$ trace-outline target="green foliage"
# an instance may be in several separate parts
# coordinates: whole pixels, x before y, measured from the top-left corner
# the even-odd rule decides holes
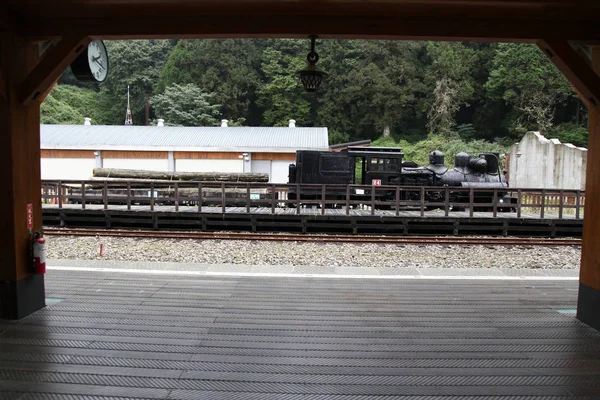
[[[164,93],[153,96],[150,101],[154,108],[157,116],[166,120],[166,124],[171,125],[196,126],[215,126],[218,122],[217,118],[219,115],[219,105],[211,104],[215,94],[206,93],[193,84],[182,85],[174,84],[165,89]]]
[[[302,85],[297,77],[296,72],[305,66],[305,61],[297,55],[304,49],[305,42],[300,40],[272,40],[269,47],[265,49],[262,55],[262,70],[266,79],[260,90],[257,104],[264,108],[263,119],[266,126],[287,126],[289,118],[295,119],[299,125],[309,125],[312,97],[305,93]]]
[[[390,147],[401,147],[405,155],[405,160],[409,161],[413,161],[420,165],[425,165],[429,164],[429,153],[434,150],[439,150],[445,153],[445,164],[449,167],[453,166],[455,156],[460,152],[466,152],[471,155],[476,156],[483,152],[498,152],[502,154],[508,151],[508,147],[504,144],[493,142],[489,142],[482,140],[465,141],[457,137],[449,140],[443,135],[435,135],[431,134],[426,139],[415,143],[410,143],[404,140],[397,142],[388,137],[383,137],[376,140],[372,143],[373,146]]]
[[[531,129],[538,129],[543,133],[552,126],[556,107],[575,95],[574,91],[565,77],[543,53],[535,45],[513,44],[500,44],[493,61],[489,79],[486,85],[490,98],[503,100],[514,108],[517,116],[513,122],[513,128],[522,132]]]
[[[106,123],[100,102],[99,94],[95,90],[68,85],[56,85],[51,91],[41,106],[41,122],[49,124],[84,124],[84,117],[90,117],[93,124],[102,124]]]
[[[226,40],[181,40],[171,53],[160,75],[157,87],[159,93],[174,83],[181,84],[192,83],[208,92],[215,93],[215,101],[221,105],[220,111],[224,118],[231,120],[239,118],[244,118],[255,124],[261,123],[260,116],[253,118],[252,108],[256,100],[256,94],[262,83],[261,62],[261,55],[262,49],[260,45],[264,41],[230,39]]]
[[[426,79],[433,82],[433,95],[428,113],[428,127],[431,132],[449,136],[453,133],[453,128],[455,124],[455,115],[462,106],[467,106],[469,101],[473,98],[475,92],[474,85],[474,78],[471,73],[476,59],[475,51],[460,43],[444,42],[431,42],[426,45],[427,54],[431,61],[427,69]]]
[[[68,70],[59,82],[73,84],[88,90],[83,98],[74,90],[55,93],[44,104],[43,121],[82,123],[81,117],[90,116],[95,124],[124,124],[127,86],[131,87],[131,101],[134,124],[144,123],[146,98],[155,98],[150,111],[150,119],[165,118],[167,123],[180,124],[217,124],[213,105],[218,104],[219,114],[233,125],[286,126],[290,118],[295,119],[299,126],[324,126],[329,128],[331,143],[380,138],[383,132],[389,132],[391,139],[412,146],[441,136],[445,142],[463,144],[478,140],[490,141],[500,138],[499,144],[516,140],[525,130],[558,128],[556,135],[578,144],[585,142],[582,130],[567,124],[585,125],[586,117],[568,82],[536,46],[516,44],[343,40],[317,40],[318,66],[328,73],[317,93],[305,93],[295,73],[306,65],[309,40],[212,40],[161,40],[107,41],[111,68],[108,80],[99,86],[76,82]],[[207,112],[194,110],[181,99],[194,100],[184,87],[191,84],[203,93],[202,107],[209,107]],[[166,90],[181,87],[167,95]]]
[[[563,143],[570,143],[576,146],[581,147],[588,147],[588,131],[587,127],[570,123],[572,124],[563,124],[553,127],[549,130],[547,134],[547,138],[557,138]]]
[[[110,69],[108,77],[101,85],[104,107],[111,124],[124,124],[127,101],[127,85],[130,87],[131,108],[134,124],[139,125],[144,124],[146,98],[153,95],[154,87],[165,64],[172,47],[171,43],[167,40],[136,40],[132,41],[106,41],[110,64]]]

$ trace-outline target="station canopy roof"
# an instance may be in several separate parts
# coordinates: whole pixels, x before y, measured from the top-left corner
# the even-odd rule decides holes
[[[0,28],[11,30],[30,40],[41,41],[73,35],[81,35],[101,39],[224,37],[305,37],[309,34],[317,34],[323,38],[365,38],[481,40],[497,41],[508,40],[534,41],[540,39],[582,40],[587,42],[600,40],[600,1],[594,0],[317,0],[28,0],[2,0],[0,7]]]
[[[229,151],[238,152],[243,151],[266,152],[294,152],[298,150],[328,150],[328,129],[323,127],[299,127],[295,128],[283,127],[196,127],[144,126],[73,125],[43,125],[41,127],[41,149],[50,149],[150,151]]]

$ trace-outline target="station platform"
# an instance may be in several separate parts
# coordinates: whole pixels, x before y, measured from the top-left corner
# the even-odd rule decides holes
[[[164,265],[162,269],[147,268],[145,273],[122,264],[104,266],[92,263],[60,267],[64,262],[54,261],[47,275],[47,307],[18,322],[0,322],[0,399],[5,400],[59,399],[70,400],[183,399],[382,400],[525,400],[600,399],[600,333],[574,319],[578,281],[569,277],[513,277],[505,279],[446,277],[427,279],[405,279],[382,277],[354,280],[342,269],[330,275],[264,276],[208,268],[204,271]]]
[[[337,233],[344,234],[397,234],[404,235],[427,234],[528,236],[565,237],[581,237],[583,229],[583,218],[576,218],[576,214],[539,214],[522,212],[518,214],[514,212],[500,213],[459,211],[452,211],[447,214],[442,209],[422,211],[349,209],[347,214],[345,209],[296,208],[244,207],[202,207],[200,212],[194,206],[134,206],[110,205],[105,209],[103,205],[87,204],[83,209],[81,204],[44,204],[43,209],[43,222],[45,226],[168,229],[189,229],[205,231],[225,230],[255,232]]]

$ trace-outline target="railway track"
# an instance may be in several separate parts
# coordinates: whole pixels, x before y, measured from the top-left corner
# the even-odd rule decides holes
[[[437,236],[396,236],[362,235],[284,234],[260,233],[210,232],[168,231],[134,230],[97,229],[44,228],[44,234],[52,236],[100,236],[169,239],[223,240],[248,240],[271,241],[313,242],[326,243],[368,243],[391,244],[440,245],[484,245],[517,246],[581,246],[581,239],[547,239],[543,238],[467,237]]]

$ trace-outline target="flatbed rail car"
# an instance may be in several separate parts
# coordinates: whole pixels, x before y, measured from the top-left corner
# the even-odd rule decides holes
[[[265,184],[260,187],[242,184],[236,185],[213,182],[199,182],[129,181],[125,182],[107,181],[90,181],[79,183],[72,181],[43,181],[42,186],[42,196],[46,203],[56,202],[60,186],[61,203],[70,204],[79,204],[83,202],[88,204],[141,205],[168,205],[196,206],[201,201],[204,206],[221,206],[224,198],[226,206],[240,207],[245,205],[248,196],[256,206],[270,207],[272,203],[285,195],[281,190],[277,191]]]

